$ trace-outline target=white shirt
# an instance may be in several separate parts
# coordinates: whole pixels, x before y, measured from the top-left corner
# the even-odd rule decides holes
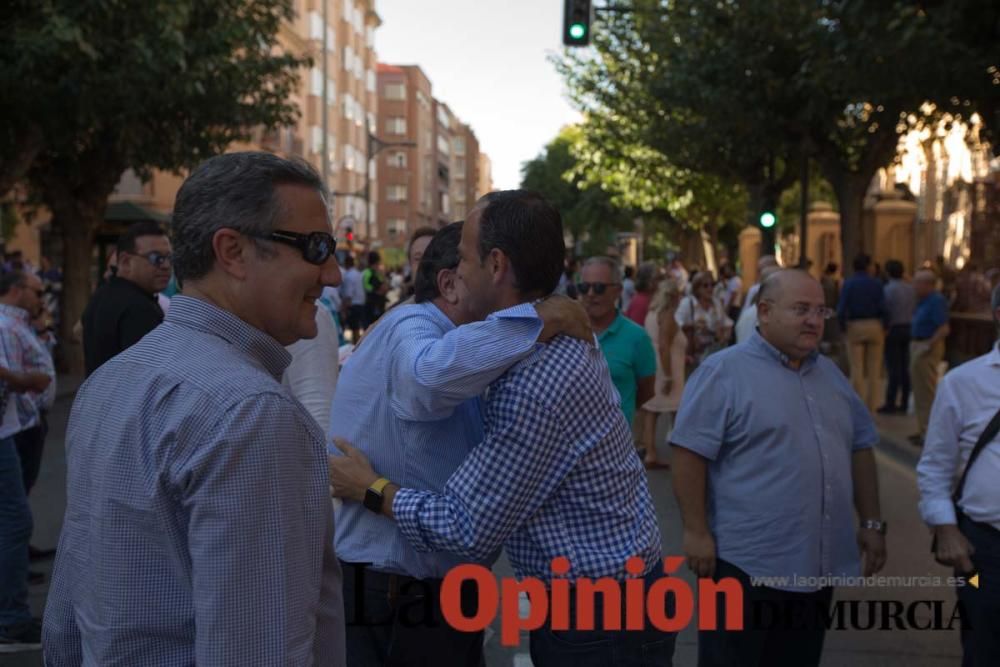
[[[757,310],[755,306],[744,308],[741,312],[735,327],[736,339],[737,343],[742,343],[749,339],[756,329],[758,323]]]
[[[328,437],[327,431],[330,423],[330,409],[337,382],[339,369],[339,343],[337,330],[329,311],[320,304],[315,317],[318,331],[317,336],[312,339],[303,339],[286,347],[293,359],[283,374],[282,382],[313,418]]]
[[[744,312],[749,309],[756,311],[756,304],[753,303],[753,300],[760,288],[760,283],[758,282],[750,287],[743,303],[743,310]]]
[[[342,277],[342,283],[340,287],[340,295],[345,299],[349,299],[352,306],[359,306],[365,304],[365,293],[363,288],[362,273],[353,267],[343,272]]]
[[[924,448],[917,469],[921,497],[919,507],[923,519],[928,525],[956,524],[956,519],[951,496],[976,441],[1000,406],[1000,347],[995,347],[987,354],[965,363],[946,374],[938,386],[930,417]],[[964,513],[973,521],[988,523],[1000,531],[1000,441],[1000,435],[985,446],[970,469],[959,505]]]

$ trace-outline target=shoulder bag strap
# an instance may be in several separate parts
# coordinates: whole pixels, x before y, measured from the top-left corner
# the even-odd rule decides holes
[[[967,476],[973,463],[988,443],[991,442],[1000,430],[1000,410],[998,410],[986,427],[975,444],[973,449],[966,464],[958,485],[953,495],[953,499],[957,503],[960,498],[963,491]]]

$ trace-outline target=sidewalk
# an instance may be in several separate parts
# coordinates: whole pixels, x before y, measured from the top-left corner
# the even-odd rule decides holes
[[[878,449],[889,456],[900,462],[915,468],[923,449],[910,443],[909,437],[917,432],[916,418],[913,414],[897,415],[887,415],[875,414],[874,418],[875,424],[881,438]]]

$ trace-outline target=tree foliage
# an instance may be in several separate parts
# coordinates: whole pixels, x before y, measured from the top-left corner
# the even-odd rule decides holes
[[[581,140],[580,127],[570,126],[565,128],[547,145],[542,154],[522,165],[522,187],[543,194],[561,212],[565,229],[572,237],[575,245],[584,255],[603,254],[609,244],[613,244],[615,233],[632,230],[634,214],[628,207],[616,205],[612,200],[612,196],[598,184],[588,183],[581,174],[578,161],[573,152],[573,146]]]
[[[53,211],[53,223],[64,239],[66,283],[63,323],[71,327],[86,303],[93,237],[109,197],[127,168],[143,176],[155,169],[178,171],[221,151],[234,142],[248,139],[255,128],[293,124],[298,114],[291,97],[297,86],[299,70],[309,59],[282,51],[276,45],[281,23],[293,18],[292,0],[14,0],[15,10],[4,14],[5,34],[14,35],[0,63],[0,80],[8,91],[20,89],[5,85],[23,78],[29,95],[5,96],[2,109],[11,121],[0,147],[6,165],[8,156],[29,153],[10,138],[33,136],[42,138],[27,162],[8,172],[27,175],[32,193]]]
[[[911,0],[718,0],[621,0],[615,6],[632,10],[605,14],[594,32],[594,52],[568,54],[559,66],[580,109],[600,128],[599,135],[622,144],[647,147],[677,167],[743,184],[749,193],[748,220],[755,218],[763,206],[773,206],[781,193],[796,179],[802,159],[815,158],[836,193],[842,217],[844,250],[848,256],[861,247],[860,224],[864,193],[876,171],[894,160],[899,136],[929,100],[936,110],[996,111],[999,8],[982,0],[919,2]]]

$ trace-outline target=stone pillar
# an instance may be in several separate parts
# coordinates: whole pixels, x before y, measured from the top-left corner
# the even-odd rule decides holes
[[[900,193],[893,190],[881,192],[881,198],[872,208],[872,239],[871,252],[874,262],[879,263],[883,268],[888,260],[895,259],[903,262],[906,273],[912,275],[916,259],[915,255],[914,230],[917,208],[915,203],[903,199]]]
[[[837,264],[840,268],[841,274],[845,274],[842,255],[840,220],[839,214],[834,212],[831,204],[824,201],[817,201],[812,204],[807,218],[808,230],[808,241],[807,256],[813,263],[811,272],[814,277],[819,278],[828,264],[832,262]]]
[[[741,277],[745,291],[757,281],[757,262],[760,255],[761,237],[761,231],[756,227],[746,227],[739,235],[739,255],[741,270]]]

